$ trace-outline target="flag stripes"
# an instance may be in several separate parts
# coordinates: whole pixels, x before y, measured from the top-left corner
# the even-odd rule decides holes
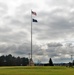
[[[32,11],[33,16],[34,15],[37,15],[36,12]]]

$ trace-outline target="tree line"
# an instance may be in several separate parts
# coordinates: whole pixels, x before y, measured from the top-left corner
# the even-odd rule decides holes
[[[27,66],[29,63],[29,59],[24,57],[20,58],[21,57],[15,57],[10,54],[5,56],[4,55],[0,56],[0,66]]]
[[[19,56],[17,57],[15,57],[10,54],[8,55],[5,56],[5,55],[0,56],[0,66],[25,66],[29,65],[29,59],[24,57],[20,58]],[[49,60],[49,63],[43,65],[46,66],[53,66],[53,63],[51,57]],[[35,63],[34,62],[34,64],[35,64]]]

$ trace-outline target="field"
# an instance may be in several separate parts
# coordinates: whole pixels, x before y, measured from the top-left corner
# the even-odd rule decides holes
[[[49,67],[41,66],[21,66],[17,67],[19,66],[15,67],[14,66],[10,67],[0,67],[0,75],[74,75],[74,68],[65,67],[61,67],[57,66],[51,67],[47,66]]]

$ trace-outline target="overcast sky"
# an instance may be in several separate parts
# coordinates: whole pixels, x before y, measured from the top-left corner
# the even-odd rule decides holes
[[[51,59],[52,57],[53,62],[70,62],[71,60],[71,55],[74,55],[74,0],[0,0],[0,55],[5,55],[12,54],[14,56],[29,57],[29,53],[31,52],[31,42],[30,44],[31,36],[31,10],[35,11],[37,14],[37,16],[33,16],[34,19],[35,17],[38,21],[38,23],[32,23],[33,27],[33,58],[34,62],[38,62],[38,59],[41,62],[48,62],[50,57]]]

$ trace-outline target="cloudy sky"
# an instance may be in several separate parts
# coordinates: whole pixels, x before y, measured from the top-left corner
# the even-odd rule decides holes
[[[51,59],[52,57],[53,62],[70,62],[71,60],[71,55],[74,55],[74,0],[0,0],[0,55],[5,55],[12,54],[14,56],[29,57],[29,53],[31,52],[31,42],[30,44],[31,36],[31,10],[35,11],[37,14],[37,16],[32,16],[35,17],[38,21],[38,23],[32,23],[33,27],[33,58],[34,62],[39,62],[37,61],[44,62],[48,62],[50,57]]]

